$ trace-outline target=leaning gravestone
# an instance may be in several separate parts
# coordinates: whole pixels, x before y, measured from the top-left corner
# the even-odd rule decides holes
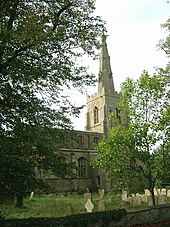
[[[88,199],[85,205],[85,207],[88,213],[91,213],[94,208],[94,206],[92,202],[91,203],[91,199]]]
[[[105,193],[104,189],[102,189],[99,191],[100,195],[99,193],[99,198],[101,201],[104,197],[104,193]]]
[[[32,200],[34,195],[34,192],[31,192],[30,196],[30,200]]]
[[[105,211],[106,210],[104,202],[102,200],[98,202],[98,211]]]

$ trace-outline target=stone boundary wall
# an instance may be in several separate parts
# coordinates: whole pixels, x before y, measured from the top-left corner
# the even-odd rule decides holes
[[[154,224],[163,222],[168,221],[170,222],[170,205],[159,205],[145,210],[133,212],[128,212],[127,216],[123,218],[120,222],[116,223],[112,223],[108,226],[111,227],[122,227],[135,226],[147,224]]]

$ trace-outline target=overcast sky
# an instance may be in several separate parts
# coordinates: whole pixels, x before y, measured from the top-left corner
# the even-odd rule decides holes
[[[156,47],[159,40],[166,37],[165,31],[161,28],[160,24],[164,23],[170,16],[170,4],[167,4],[167,0],[96,0],[96,15],[100,15],[107,23],[106,26],[108,33],[107,44],[110,57],[115,89],[119,92],[121,83],[128,77],[138,78],[144,69],[154,74],[154,67],[158,66],[161,67],[165,67],[167,60],[165,54]],[[86,121],[85,116],[86,110],[85,107],[80,115],[79,119],[72,119],[76,130],[84,130]],[[86,96],[81,94],[77,95],[76,91],[72,90],[72,99],[75,104],[86,104]],[[90,70],[97,75],[99,67],[98,61],[89,62]],[[91,94],[95,92],[97,88],[89,89],[88,93]]]

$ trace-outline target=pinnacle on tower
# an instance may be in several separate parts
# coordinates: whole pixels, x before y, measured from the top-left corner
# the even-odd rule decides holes
[[[99,61],[99,74],[98,91],[100,93],[111,93],[115,92],[114,84],[113,81],[111,68],[110,63],[110,57],[108,53],[107,45],[106,40],[106,35],[103,34],[102,39],[101,49]]]

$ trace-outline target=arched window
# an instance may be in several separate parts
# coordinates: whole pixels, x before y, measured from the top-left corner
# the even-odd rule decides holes
[[[79,147],[82,147],[80,148],[84,147],[84,138],[81,136],[79,136],[78,139],[78,143]]]
[[[94,144],[98,144],[99,140],[98,137],[94,137]]]
[[[96,106],[94,109],[94,124],[97,124],[99,121],[98,112],[98,108]]]
[[[87,177],[87,176],[88,170],[87,172],[88,168],[88,164],[87,159],[86,159],[82,157],[78,159],[78,177],[82,177],[83,178]]]
[[[97,186],[100,186],[100,176],[97,176]]]
[[[119,122],[120,124],[121,122],[121,120],[120,111],[116,106],[116,118]]]

